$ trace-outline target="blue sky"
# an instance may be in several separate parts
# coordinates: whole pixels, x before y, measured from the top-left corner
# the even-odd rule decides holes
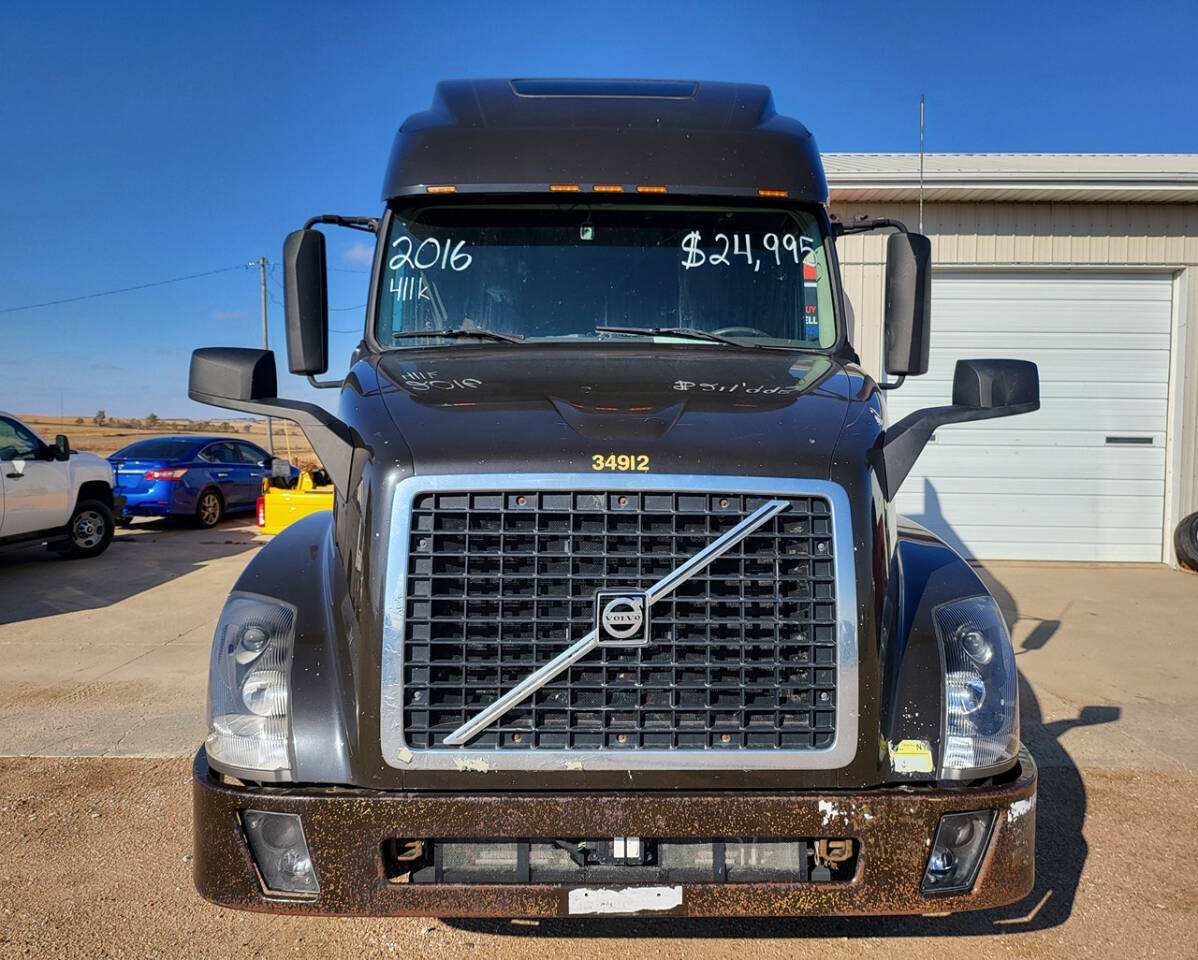
[[[927,94],[929,151],[1198,152],[1198,79],[1193,48],[1198,9],[1193,3],[1039,3],[654,2],[558,2],[338,4],[5,4],[0,16],[0,309],[248,263],[261,255],[278,260],[284,235],[313,213],[375,214],[389,142],[404,116],[427,106],[436,79],[478,76],[621,76],[743,80],[770,84],[779,110],[803,119],[825,151],[917,150],[918,95]],[[255,345],[260,335],[257,268],[99,299],[0,315],[0,407],[27,412],[137,416],[204,416],[216,413],[185,398],[189,350],[201,345]],[[332,353],[335,373],[359,339],[367,279],[356,235],[330,230],[331,307]],[[274,270],[269,307],[272,345],[282,345],[281,286]],[[329,400],[282,373],[282,392]]]

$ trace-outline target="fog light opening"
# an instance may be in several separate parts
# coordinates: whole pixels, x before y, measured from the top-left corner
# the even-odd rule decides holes
[[[973,888],[981,862],[988,847],[995,816],[995,810],[945,814],[940,819],[921,884],[921,892],[926,895],[934,895],[967,892]]]
[[[247,810],[242,813],[242,825],[265,893],[269,896],[281,896],[315,898],[319,893],[319,886],[299,815],[283,813]]]

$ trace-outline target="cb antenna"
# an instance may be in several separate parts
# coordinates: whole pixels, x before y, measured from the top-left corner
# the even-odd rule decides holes
[[[924,218],[923,214],[924,200],[924,138],[925,116],[925,103],[924,96],[921,92],[920,101],[920,145],[919,168],[919,233],[924,234]]]

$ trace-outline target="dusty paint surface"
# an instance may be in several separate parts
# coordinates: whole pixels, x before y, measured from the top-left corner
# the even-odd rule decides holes
[[[846,883],[695,883],[683,885],[683,900],[673,911],[688,916],[918,913],[980,909],[1011,903],[1027,895],[1034,880],[1035,811],[1011,819],[1010,807],[1035,795],[1036,771],[1027,758],[1018,777],[1006,785],[937,791],[908,787],[822,794],[774,792],[714,793],[421,794],[339,789],[253,790],[219,784],[210,777],[202,751],[193,770],[196,887],[203,896],[221,905],[267,912],[351,915],[551,917],[569,913],[566,887],[540,884],[419,885],[389,883],[384,879],[379,849],[386,838],[548,838],[621,835],[645,837],[852,837],[862,845],[857,876]],[[320,882],[320,898],[308,902],[271,900],[263,896],[238,821],[239,810],[249,807],[300,814]],[[1001,811],[974,892],[928,900],[919,891],[930,839],[942,813],[987,807]]]
[[[1008,811],[1008,822],[1015,822],[1035,809],[1036,799],[1035,793],[1033,795],[1024,799],[1012,803]]]

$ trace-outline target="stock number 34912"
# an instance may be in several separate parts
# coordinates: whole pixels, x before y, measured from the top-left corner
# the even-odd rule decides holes
[[[649,472],[649,459],[648,455],[616,454],[594,454],[592,458],[592,469],[596,471],[643,472]]]

